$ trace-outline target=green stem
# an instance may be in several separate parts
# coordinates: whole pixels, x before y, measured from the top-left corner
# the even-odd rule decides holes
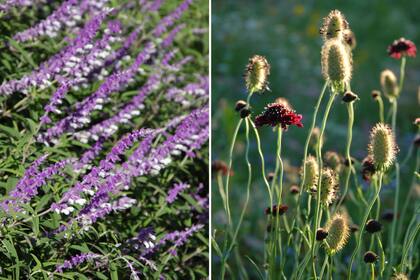
[[[364,231],[366,223],[368,219],[370,213],[376,200],[379,199],[379,194],[382,186],[383,172],[379,170],[378,179],[378,186],[374,195],[371,201],[370,202],[368,207],[366,211],[360,227],[359,235],[356,242],[356,246],[352,254],[348,269],[348,280],[351,280],[352,267],[354,262],[354,260],[359,250],[361,244]]]
[[[378,95],[379,114],[379,118],[381,123],[384,123],[384,106],[383,101],[380,95],[379,97]]]
[[[370,279],[373,280],[375,280],[375,267],[373,263],[371,265],[370,263],[371,271],[371,275]]]

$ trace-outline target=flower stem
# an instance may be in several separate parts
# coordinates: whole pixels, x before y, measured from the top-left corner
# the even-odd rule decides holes
[[[374,195],[367,208],[363,219],[361,224],[360,231],[359,235],[356,242],[356,246],[352,254],[348,269],[348,280],[351,280],[352,267],[354,262],[354,260],[359,250],[362,240],[364,229],[370,213],[376,200],[379,199],[379,194],[382,186],[383,172],[379,170],[378,175],[378,186]]]

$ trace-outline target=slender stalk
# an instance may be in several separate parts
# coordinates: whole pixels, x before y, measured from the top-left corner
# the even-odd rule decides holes
[[[320,135],[318,140],[317,149],[317,159],[319,167],[318,178],[318,182],[317,187],[318,185],[317,198],[317,203],[315,215],[315,221],[313,230],[312,241],[311,252],[312,260],[313,276],[317,279],[316,267],[315,262],[315,254],[316,232],[319,226],[322,215],[321,204],[321,193],[319,189],[322,179],[322,170],[323,166],[322,155],[322,145],[323,145],[322,141],[326,126],[329,114],[332,107],[333,102],[337,94],[336,92],[332,92],[328,101],[326,109],[324,115],[320,131]]]
[[[379,95],[378,99],[379,111],[379,118],[381,123],[384,123],[384,104],[382,99]]]
[[[370,263],[371,271],[371,275],[370,279],[373,280],[375,280],[375,267],[373,263],[371,265]]]
[[[366,210],[364,217],[362,221],[361,226],[358,237],[356,242],[356,246],[352,254],[349,265],[348,270],[348,280],[351,280],[352,267],[354,262],[354,260],[360,248],[365,227],[367,221],[370,213],[376,200],[379,199],[379,194],[382,186],[383,172],[384,171],[379,171],[378,174],[378,186],[375,193]]]
[[[280,206],[282,203],[283,181],[283,172],[284,174],[283,162],[281,158],[282,136],[282,130],[281,126],[278,127],[277,156],[277,160],[279,163],[279,181],[278,186],[279,184],[277,195],[277,204]],[[281,263],[283,263],[283,259],[282,242],[280,227],[280,216],[276,214],[276,237],[277,239],[280,258]],[[282,267],[281,265],[280,271],[282,274]]]

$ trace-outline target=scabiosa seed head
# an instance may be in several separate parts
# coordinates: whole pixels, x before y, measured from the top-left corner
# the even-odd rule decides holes
[[[268,77],[270,73],[270,66],[265,57],[259,55],[255,55],[249,59],[244,76],[247,89],[250,92],[262,92],[266,90],[269,90],[268,85]]]
[[[347,91],[343,96],[342,100],[344,101],[342,102],[349,103],[359,99],[358,95],[350,91]]]
[[[373,263],[377,261],[378,259],[378,257],[375,253],[371,251],[367,251],[364,255],[364,262],[367,263]]]
[[[388,55],[392,57],[392,58],[399,59],[404,56],[415,57],[416,55],[416,45],[411,41],[404,38],[400,38],[400,39],[394,41],[388,48]]]
[[[280,215],[280,216],[286,213],[288,209],[288,206],[284,204],[280,205],[273,205],[272,208],[268,207],[265,209],[265,213],[266,215],[270,215],[275,216]]]
[[[373,90],[371,93],[371,95],[374,100],[379,100],[377,99],[381,98],[381,92],[378,90]]]
[[[247,107],[243,108],[240,112],[240,116],[241,118],[245,118],[249,116],[251,113],[251,111],[249,107]]]
[[[346,48],[342,41],[338,39],[332,39],[325,42],[322,48],[321,55],[321,60],[322,72],[325,79],[330,82],[334,89],[339,91],[343,91],[345,86],[351,79],[352,68],[351,55],[346,49]]]
[[[319,228],[316,233],[316,239],[317,241],[321,241],[327,238],[328,234],[328,233],[325,229],[321,228]]]
[[[348,239],[349,233],[348,221],[345,215],[337,214],[332,217],[332,218],[329,222],[326,228],[328,235],[326,239],[326,243],[328,244],[329,254],[334,254],[342,249],[346,244]]]
[[[324,156],[324,159],[327,166],[331,168],[338,173],[341,171],[342,167],[343,160],[341,156],[336,152],[332,151],[327,151]]]
[[[235,107],[235,111],[238,112],[239,112],[248,105],[247,104],[244,100],[238,100],[236,103]]]
[[[381,231],[382,227],[381,223],[380,222],[373,219],[371,219],[367,221],[365,228],[367,232],[371,233],[375,233]]]
[[[393,275],[391,279],[392,280],[409,280],[408,276],[402,273],[397,273]]]
[[[290,188],[290,193],[294,195],[299,193],[300,191],[299,187],[296,185],[292,185]]]
[[[292,125],[296,125],[298,127],[303,127],[303,124],[301,123],[302,115],[298,114],[294,111],[289,109],[283,105],[278,103],[270,103],[265,107],[265,111],[259,115],[255,119],[255,126],[260,127],[266,125],[274,127],[279,125],[285,130],[287,130],[288,126]]]
[[[376,170],[385,170],[389,168],[393,163],[395,159],[398,149],[396,144],[394,135],[390,127],[386,124],[378,123],[372,128],[370,135],[370,142],[368,148],[369,155],[372,159]]]
[[[370,181],[372,177],[375,173],[376,171],[375,166],[373,160],[371,156],[367,156],[363,159],[362,164],[362,171],[361,169],[362,174],[362,178],[366,181]]]
[[[383,92],[388,99],[392,100],[398,97],[399,95],[399,90],[396,76],[395,75],[391,70],[387,69],[381,72],[380,78],[380,82],[382,89]]]
[[[336,173],[330,168],[324,168],[322,171],[322,176],[320,192],[321,190],[320,198],[321,196],[321,203],[326,206],[328,206],[335,200],[338,187],[338,177]]]
[[[349,28],[349,25],[344,16],[339,10],[332,10],[328,15],[328,16],[323,19],[323,23],[321,29],[320,28],[320,33],[325,41],[335,38],[341,38],[343,35],[343,31]]]
[[[356,42],[356,38],[354,34],[350,29],[347,29],[343,31],[343,33],[344,41],[351,50],[355,49],[357,44]]]
[[[303,185],[306,190],[310,192],[312,192],[317,189],[316,188],[317,182],[318,182],[319,170],[318,164],[316,158],[310,155],[309,155],[304,163],[306,172],[305,177],[306,178],[301,178],[304,180]],[[301,174],[303,177],[303,169],[302,167]]]

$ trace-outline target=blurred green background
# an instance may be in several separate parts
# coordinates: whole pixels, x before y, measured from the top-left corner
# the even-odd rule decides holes
[[[398,77],[400,62],[387,56],[387,46],[400,37],[405,37],[420,46],[419,17],[420,1],[366,1],[362,0],[346,1],[241,1],[212,0],[212,160],[227,160],[229,147],[233,132],[239,118],[233,108],[237,99],[246,99],[246,92],[242,76],[249,57],[255,54],[266,56],[271,66],[270,87],[272,91],[259,95],[254,95],[251,101],[254,114],[261,112],[264,106],[278,97],[286,97],[298,113],[303,115],[304,129],[292,127],[283,136],[283,156],[286,166],[286,190],[292,183],[298,183],[297,172],[303,156],[303,147],[317,98],[324,82],[321,75],[320,56],[322,41],[318,33],[323,19],[333,8],[343,12],[356,36],[357,46],[353,53],[354,64],[352,90],[359,95],[361,101],[355,102],[355,126],[353,130],[352,156],[359,160],[365,157],[369,130],[378,120],[378,107],[370,95],[372,89],[380,89],[379,76],[383,69],[390,68]],[[264,209],[267,205],[267,194],[261,177],[260,164],[254,137],[251,132],[251,157],[254,175],[250,202],[239,237],[240,254],[249,256],[259,265],[263,264],[263,239],[265,227]],[[405,85],[399,102],[398,125],[398,143],[401,149],[400,158],[405,156],[416,132],[413,122],[416,117],[420,117],[419,110],[420,61],[419,57],[407,59]],[[231,207],[236,222],[245,199],[247,172],[244,160],[245,142],[243,127],[234,151],[234,175],[231,179]],[[326,140],[323,152],[332,149],[344,155],[347,123],[347,109],[338,97],[333,107],[326,130]],[[212,220],[217,240],[222,240],[221,230],[226,220],[215,179],[212,188]],[[266,162],[267,172],[273,171],[275,162],[276,136],[270,128],[260,129]],[[384,188],[382,195],[385,200],[383,208],[392,208],[392,182]],[[218,275],[220,260],[213,254],[213,275]],[[245,260],[250,275],[255,275],[255,270],[249,262]],[[408,170],[402,170],[403,181],[409,181]],[[391,106],[384,98],[385,114]],[[402,189],[402,198],[407,193],[408,186]],[[319,112],[322,117],[325,106],[325,101]],[[288,215],[293,215],[293,211],[289,211]]]

